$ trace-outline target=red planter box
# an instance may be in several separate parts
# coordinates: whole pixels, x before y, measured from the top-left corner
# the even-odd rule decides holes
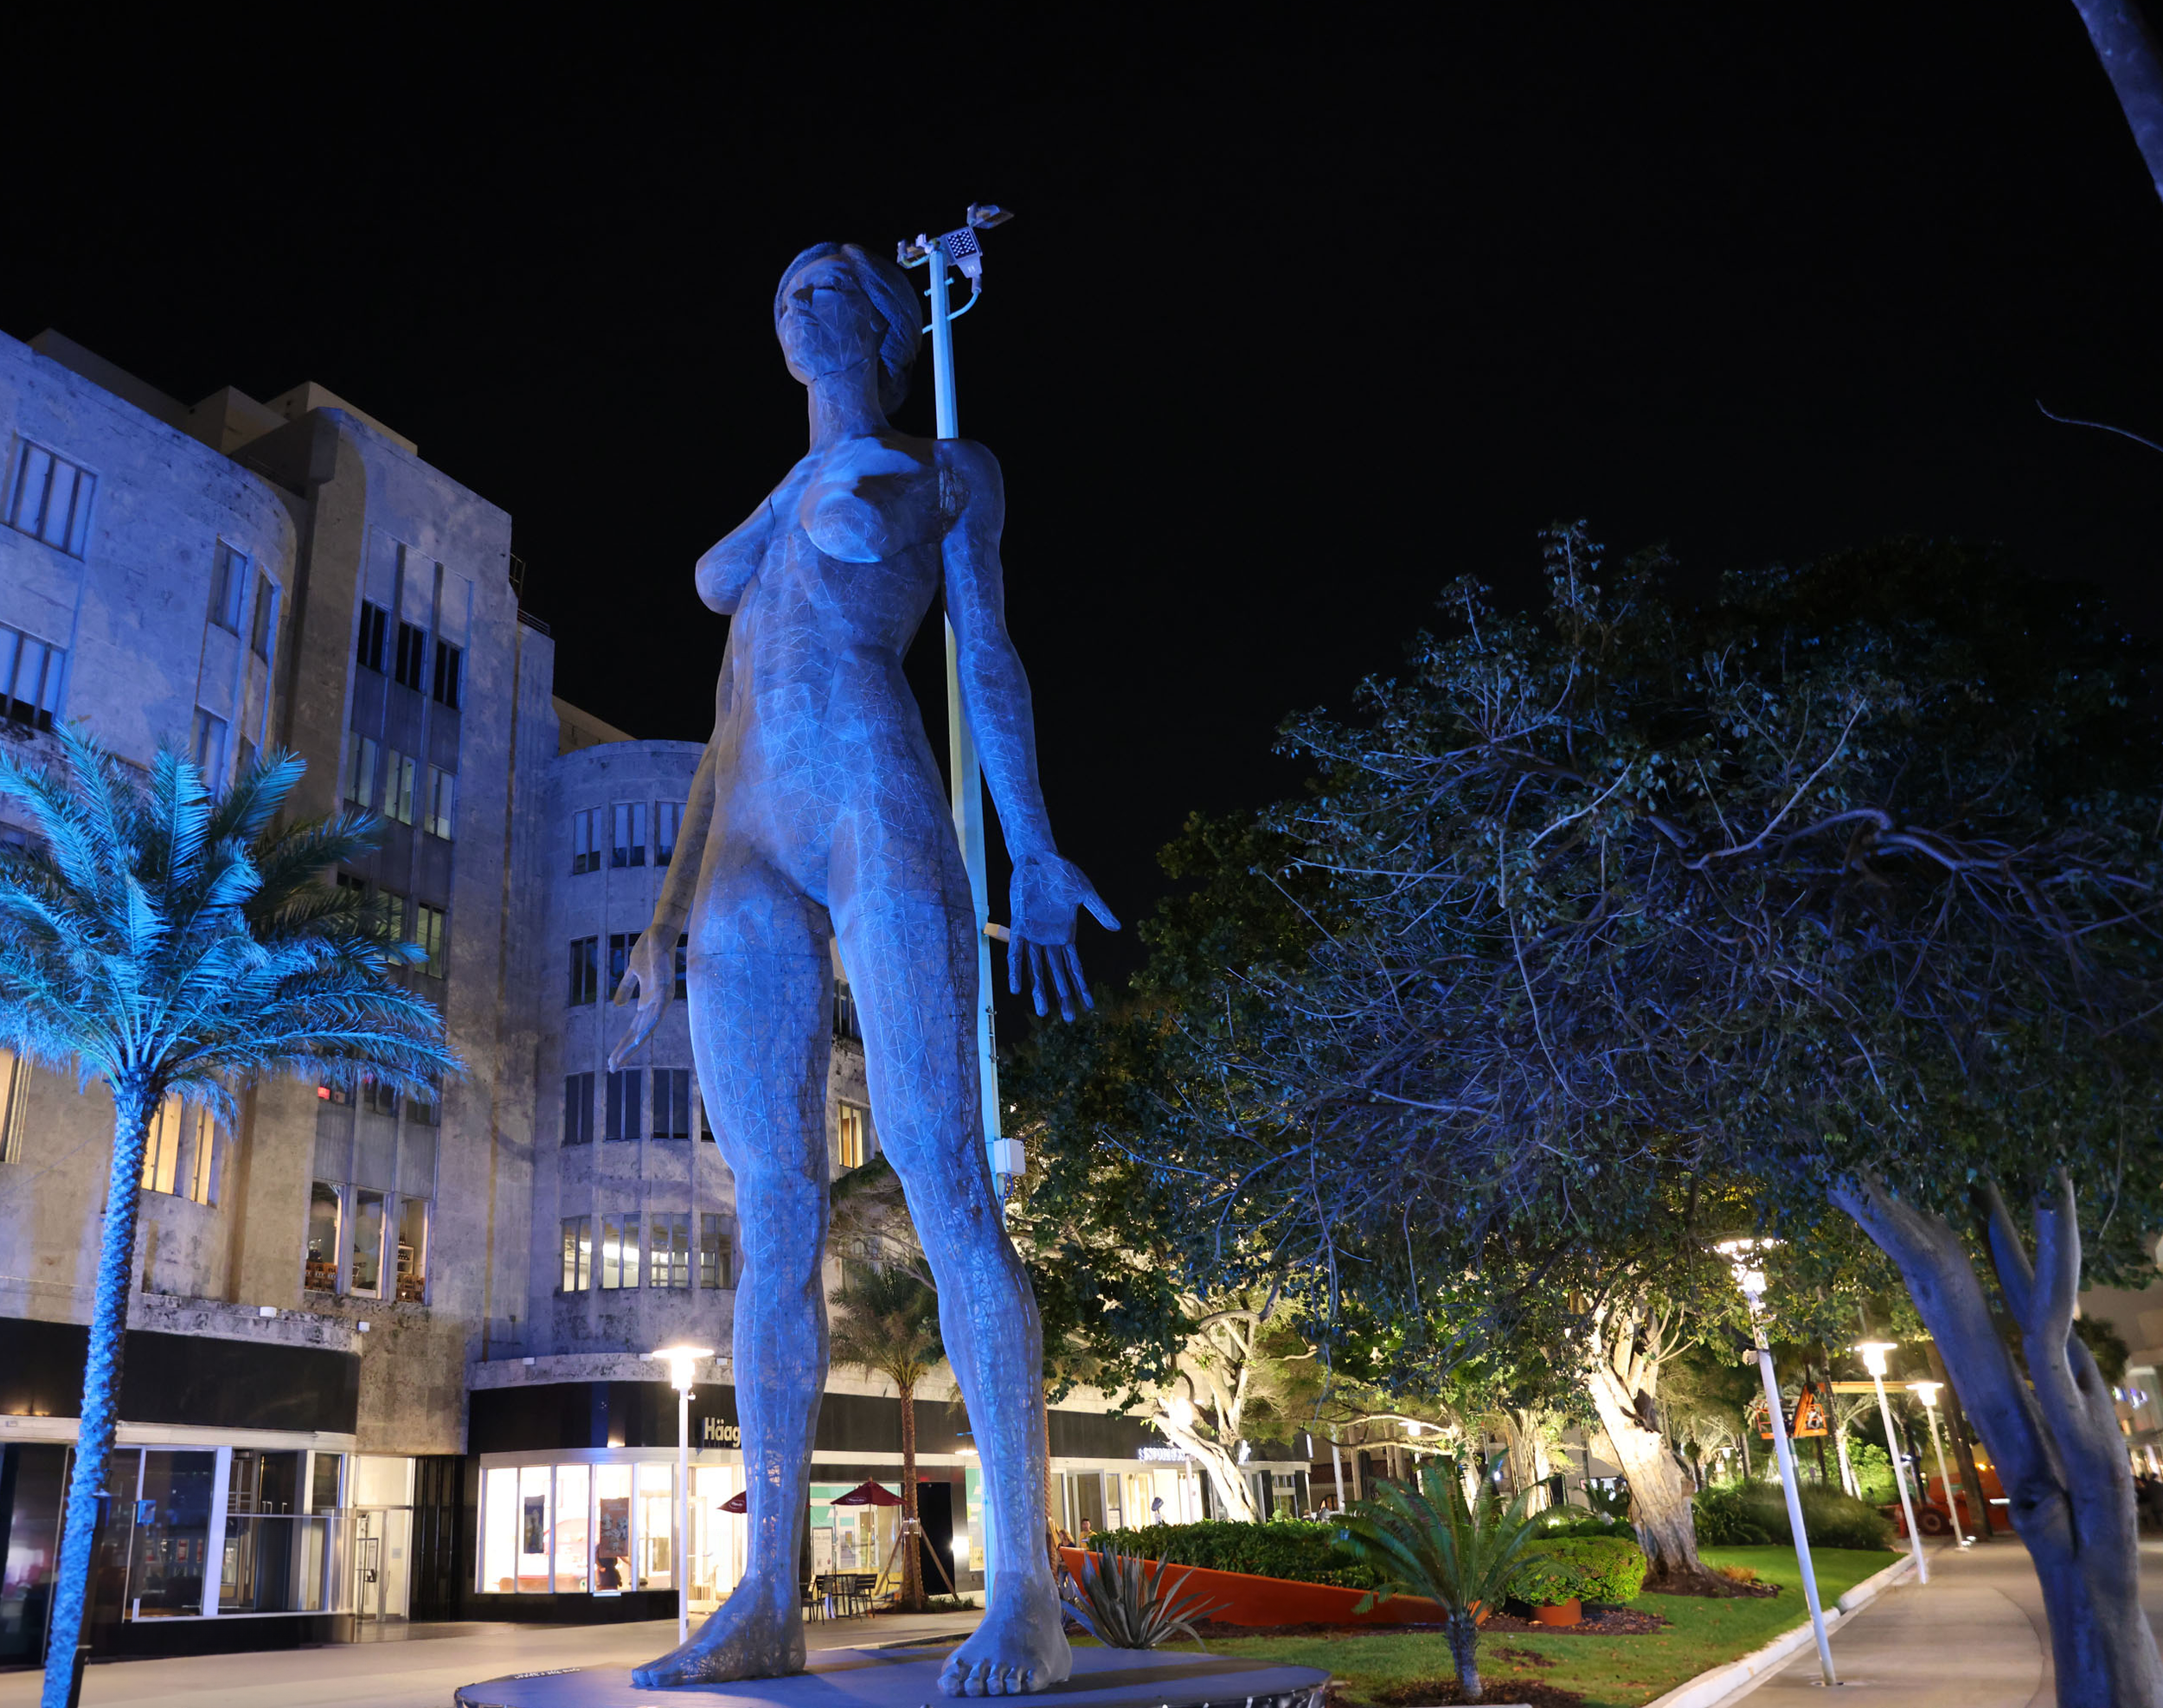
[[[1203,1616],[1229,1624],[1262,1627],[1308,1623],[1397,1625],[1442,1623],[1442,1608],[1428,1599],[1397,1595],[1362,1612],[1352,1611],[1366,1593],[1361,1590],[1174,1564],[1171,1565],[1175,1597],[1197,1596],[1202,1604],[1222,1603]],[[1059,1551],[1069,1572],[1081,1582],[1088,1550],[1062,1547]],[[1149,1561],[1146,1567],[1153,1576],[1158,1563]]]

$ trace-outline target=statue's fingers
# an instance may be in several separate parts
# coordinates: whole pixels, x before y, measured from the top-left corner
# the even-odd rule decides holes
[[[1071,1023],[1075,1017],[1073,989],[1068,965],[1071,952],[1070,946],[1056,946],[1048,956],[1058,997],[1062,1020]]]
[[[1094,1010],[1094,1000],[1084,976],[1077,945],[1068,945],[1063,952],[1074,986],[1082,1006],[1090,1010]]]
[[[1026,940],[1015,934],[1010,934],[1005,945],[1005,956],[1007,966],[1010,995],[1020,995],[1023,986],[1023,965],[1026,952]]]
[[[1119,921],[1093,887],[1086,887],[1081,902],[1103,928],[1108,930],[1116,931],[1121,928]]]
[[[1031,943],[1030,947],[1031,985],[1035,1011],[1039,1018],[1048,1015],[1047,990],[1049,983],[1046,966],[1046,952],[1042,945]]]

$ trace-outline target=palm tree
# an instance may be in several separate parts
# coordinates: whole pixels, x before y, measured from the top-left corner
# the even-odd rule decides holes
[[[1476,1503],[1468,1501],[1458,1478],[1440,1467],[1422,1467],[1418,1492],[1392,1484],[1380,1484],[1376,1499],[1363,1502],[1344,1520],[1345,1539],[1354,1552],[1380,1572],[1383,1595],[1402,1592],[1429,1597],[1444,1609],[1446,1633],[1458,1674],[1460,1702],[1473,1704],[1483,1698],[1476,1657],[1479,1620],[1500,1603],[1525,1545],[1540,1523],[1525,1512],[1530,1491],[1520,1492],[1505,1511],[1483,1475]]]
[[[905,1531],[911,1538],[903,1547],[902,1602],[911,1609],[922,1611],[926,1603],[917,1545],[918,1494],[914,1401],[915,1390],[944,1358],[936,1292],[901,1267],[876,1268],[861,1262],[850,1262],[843,1288],[837,1294],[831,1333],[831,1359],[887,1377],[897,1389],[901,1407],[902,1451],[902,1506]]]
[[[363,909],[358,892],[322,882],[325,871],[373,848],[375,824],[363,814],[277,826],[275,821],[305,767],[292,754],[268,753],[251,762],[222,796],[212,798],[196,766],[169,748],[138,775],[84,732],[55,731],[67,769],[61,776],[0,752],[0,794],[18,802],[37,838],[35,845],[0,851],[0,1043],[44,1065],[106,1082],[114,1101],[114,1137],[94,1293],[77,1452],[71,1475],[42,1701],[44,1708],[67,1708],[82,1619],[99,1496],[113,1440],[147,1128],[169,1096],[184,1095],[231,1122],[235,1088],[276,1069],[348,1082],[369,1073],[415,1093],[460,1064],[445,1043],[438,1011],[389,975],[423,959],[417,947],[389,941]]]

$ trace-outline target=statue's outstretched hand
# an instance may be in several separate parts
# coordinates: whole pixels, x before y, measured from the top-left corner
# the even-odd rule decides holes
[[[1026,963],[1036,1012],[1041,1017],[1048,1013],[1048,997],[1055,989],[1062,1019],[1073,1022],[1076,996],[1084,1008],[1094,1006],[1083,976],[1075,943],[1077,909],[1085,906],[1107,930],[1119,930],[1119,923],[1092,885],[1074,864],[1054,853],[1025,856],[1015,867],[1011,887],[1011,921],[1007,954],[1011,992],[1019,994],[1023,988],[1023,969]]]
[[[649,929],[639,936],[630,954],[626,974],[619,985],[613,999],[619,1007],[636,1000],[636,1011],[632,1025],[610,1054],[608,1063],[611,1071],[619,1071],[628,1056],[651,1036],[673,995],[675,933]]]

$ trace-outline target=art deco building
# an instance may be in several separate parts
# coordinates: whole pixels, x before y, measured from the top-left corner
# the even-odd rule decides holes
[[[381,850],[336,879],[380,896],[428,955],[409,978],[438,1005],[468,1072],[428,1099],[275,1081],[250,1091],[230,1131],[178,1101],[160,1116],[151,1153],[93,1641],[100,1653],[167,1653],[342,1639],[377,1619],[655,1617],[672,1611],[678,1574],[711,1606],[741,1572],[741,1523],[722,1504],[741,1486],[728,1342],[740,1253],[730,1175],[707,1133],[681,1004],[621,1073],[605,1059],[629,1015],[609,998],[672,853],[697,745],[637,739],[552,697],[555,639],[517,604],[510,517],[423,460],[410,440],[311,383],[262,404],[228,388],[189,408],[50,332],[0,341],[0,744],[23,758],[49,757],[55,722],[77,718],[130,761],[180,742],[221,781],[254,750],[283,745],[307,759],[301,812],[364,805],[385,823]],[[0,1057],[0,1666],[39,1660],[82,1370],[111,1112],[103,1090]],[[828,1504],[855,1483],[897,1474],[898,1403],[881,1382],[836,1371],[819,1421],[806,1570],[877,1569],[892,1551],[891,1522]],[[1053,1447],[1068,1524],[1200,1511],[1195,1480],[1149,1431],[1085,1395],[1053,1414]],[[979,1488],[966,1419],[942,1390],[917,1401],[927,1531],[960,1588],[981,1584]],[[878,1134],[841,968],[827,1127],[836,1174],[876,1155]],[[694,1401],[692,1533],[675,1534],[676,1399],[645,1352],[683,1339],[714,1347]],[[1262,1449],[1251,1467],[1304,1505],[1304,1476]]]

